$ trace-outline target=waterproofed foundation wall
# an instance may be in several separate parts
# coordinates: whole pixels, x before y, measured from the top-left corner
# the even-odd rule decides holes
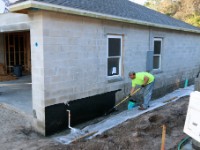
[[[69,15],[66,14],[41,11],[31,14],[33,22],[31,26],[32,71],[33,77],[33,107],[35,115],[36,124],[39,128],[40,132],[46,135],[54,133],[67,127],[67,109],[72,110],[72,123],[73,125],[101,115],[107,110],[113,106],[115,101],[119,100],[129,93],[130,87],[130,80],[128,77],[128,72],[133,70],[137,72],[146,70],[146,63],[147,51],[154,49],[152,43],[154,37],[159,37],[163,38],[162,59],[162,65],[161,70],[154,72],[156,79],[155,89],[161,89],[164,95],[167,91],[167,87],[177,85],[186,79],[192,79],[195,75],[199,68],[200,61],[199,54],[200,43],[199,45],[200,36],[197,34],[167,30],[157,29],[141,26],[82,17]],[[122,35],[123,39],[122,52],[122,77],[115,80],[110,80],[107,76],[107,35]]]

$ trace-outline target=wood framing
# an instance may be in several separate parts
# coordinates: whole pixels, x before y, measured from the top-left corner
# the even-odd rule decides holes
[[[31,71],[31,62],[30,45],[30,32],[28,31],[24,31],[26,32],[16,32],[6,33],[4,34],[5,52],[5,63],[6,69],[8,73],[12,72],[12,68],[17,65],[21,65],[25,73],[30,73]]]

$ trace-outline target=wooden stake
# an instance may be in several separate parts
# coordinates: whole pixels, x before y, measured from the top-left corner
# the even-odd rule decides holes
[[[95,132],[91,132],[77,138],[72,141],[71,143],[73,143],[80,140],[84,139],[93,135],[97,133],[97,131],[93,131]]]
[[[162,127],[162,137],[161,150],[165,150],[165,146],[166,134],[166,126],[164,124]]]
[[[172,101],[176,99],[177,98],[179,97],[177,96],[176,96],[172,98],[163,102],[163,103],[167,103]]]

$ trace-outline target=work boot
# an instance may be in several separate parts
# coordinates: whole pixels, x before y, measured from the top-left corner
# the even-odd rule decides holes
[[[140,105],[138,109],[139,110],[146,110],[148,108],[144,108],[143,105]]]

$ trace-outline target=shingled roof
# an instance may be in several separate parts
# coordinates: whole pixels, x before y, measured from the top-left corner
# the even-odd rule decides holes
[[[32,2],[40,2],[46,4],[52,4],[59,7],[60,6],[68,8],[71,8],[82,11],[86,11],[92,13],[96,13],[104,15],[107,15],[115,17],[119,17],[125,20],[131,20],[139,24],[142,22],[145,23],[142,25],[152,26],[153,24],[158,27],[161,27],[181,30],[189,31],[193,31],[200,32],[200,28],[195,27],[186,23],[168,16],[142,6],[129,1],[130,0],[32,0]],[[16,3],[22,3],[26,1],[27,0],[20,0]]]

